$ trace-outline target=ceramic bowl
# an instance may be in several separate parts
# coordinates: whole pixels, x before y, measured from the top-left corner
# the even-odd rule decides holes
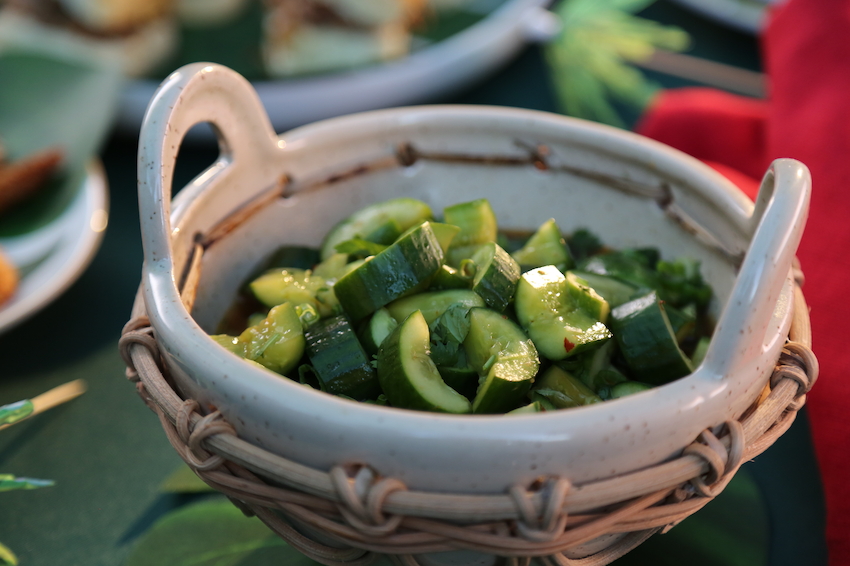
[[[809,171],[795,160],[776,160],[767,173],[755,206],[727,180],[700,162],[670,148],[630,133],[552,114],[505,108],[449,106],[401,108],[332,119],[276,136],[252,87],[233,71],[215,65],[198,64],[181,68],[165,81],[150,104],[142,130],[138,169],[144,255],[143,287],[145,303],[165,361],[180,392],[222,412],[244,440],[292,460],[324,471],[341,462],[366,462],[382,474],[402,479],[411,489],[466,493],[502,493],[507,486],[548,474],[565,476],[575,483],[605,478],[658,463],[676,455],[703,430],[740,416],[763,389],[787,336],[793,301],[791,263],[804,226],[810,191]],[[602,404],[549,413],[518,416],[452,416],[365,405],[327,395],[243,362],[208,338],[246,278],[280,245],[318,246],[330,226],[366,204],[403,195],[423,199],[437,211],[450,204],[488,197],[503,228],[532,230],[552,216],[566,232],[587,226],[613,247],[657,246],[666,258],[687,255],[701,260],[703,274],[716,293],[710,309],[718,321],[708,355],[692,375],[646,392]],[[196,122],[211,122],[220,136],[221,157],[171,201],[173,166],[183,136]]]

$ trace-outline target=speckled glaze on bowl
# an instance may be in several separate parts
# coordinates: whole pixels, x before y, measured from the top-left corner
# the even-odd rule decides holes
[[[546,113],[500,108],[444,106],[393,109],[331,119],[276,137],[250,84],[221,66],[198,64],[182,68],[165,81],[150,105],[142,131],[139,158],[140,203],[145,260],[143,282],[145,303],[167,365],[181,393],[218,408],[245,440],[297,462],[325,470],[340,462],[366,462],[384,475],[398,477],[413,489],[468,493],[502,492],[509,485],[549,474],[564,476],[577,483],[608,477],[652,465],[674,456],[703,430],[739,416],[762,390],[787,335],[793,298],[790,266],[806,220],[811,183],[806,167],[794,160],[776,160],[766,175],[755,207],[730,182],[699,162],[665,146],[626,132]],[[213,330],[246,277],[281,244],[318,246],[330,226],[365,204],[403,195],[424,199],[437,211],[450,204],[487,196],[503,228],[532,229],[552,216],[566,232],[588,226],[612,246],[658,246],[665,257],[686,255],[698,258],[717,296],[711,307],[719,322],[706,360],[692,375],[662,387],[611,402],[553,413],[519,416],[449,416],[365,405],[326,395],[242,362],[209,339],[205,331]],[[185,131],[200,121],[211,121],[221,134],[222,157],[170,202],[173,165]],[[201,267],[197,293],[182,292],[192,261]]]

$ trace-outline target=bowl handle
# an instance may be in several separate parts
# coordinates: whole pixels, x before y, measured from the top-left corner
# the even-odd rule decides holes
[[[811,190],[811,178],[808,168],[798,161],[791,159],[777,159],[771,164],[762,181],[748,227],[751,240],[727,304],[720,317],[703,367],[717,377],[729,375],[756,362],[765,351],[776,345],[775,340],[766,338],[776,333],[769,325],[776,324],[774,314],[782,288],[786,284],[807,217]]]
[[[197,124],[206,122],[211,124],[219,140],[220,154],[218,160],[192,183],[210,196],[201,203],[193,202],[193,233],[205,233],[222,220],[225,215],[268,189],[276,177],[281,150],[264,108],[251,84],[240,75],[226,67],[207,63],[193,63],[180,68],[164,80],[149,103],[141,129],[137,167],[141,228],[146,268],[173,277],[175,270],[182,269],[183,257],[176,258],[173,250],[185,248],[173,244],[172,237],[190,239],[195,235],[172,233],[171,199],[174,168],[180,146],[188,130]],[[219,190],[225,180],[234,176],[240,179],[240,191]],[[175,221],[186,211],[175,210]]]

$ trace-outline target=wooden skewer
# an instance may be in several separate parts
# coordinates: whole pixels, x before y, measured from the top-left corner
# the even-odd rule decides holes
[[[33,412],[22,420],[25,420],[71,400],[83,394],[87,389],[86,381],[78,379],[56,387],[41,394],[31,399],[33,406]],[[0,430],[7,428],[18,422],[0,426]]]
[[[765,74],[692,56],[663,50],[656,50],[648,60],[634,64],[642,68],[655,71],[741,94],[761,98],[766,97],[767,81]]]

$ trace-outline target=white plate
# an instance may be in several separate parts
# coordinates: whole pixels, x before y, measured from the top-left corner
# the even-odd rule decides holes
[[[36,313],[55,299],[79,277],[91,261],[102,240],[108,217],[108,194],[106,178],[100,162],[90,162],[81,189],[65,211],[47,226],[31,233],[13,238],[0,238],[0,246],[13,263],[21,267],[23,273],[18,290],[12,299],[0,307],[0,333],[7,331]]]
[[[254,86],[277,132],[322,119],[360,111],[432,101],[470,85],[506,63],[527,43],[550,38],[560,30],[557,18],[545,9],[553,0],[507,0],[481,21],[444,40],[416,51],[401,59],[350,71],[299,79],[256,81]],[[149,79],[130,82],[123,92],[120,104],[118,124],[124,130],[137,131],[158,83]],[[210,129],[193,130],[194,137],[204,136],[211,141],[215,139]]]
[[[765,25],[767,13],[768,4],[778,4],[778,0],[673,0],[674,2],[702,15],[738,30],[753,34],[759,33]]]

